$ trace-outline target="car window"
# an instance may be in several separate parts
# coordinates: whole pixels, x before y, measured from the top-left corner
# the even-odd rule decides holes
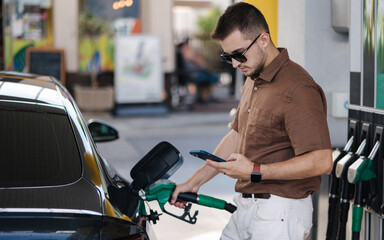
[[[43,186],[50,186],[66,184],[73,182],[80,178],[81,174],[81,161],[76,143],[69,120],[66,115],[47,113],[43,113],[28,111],[0,110],[0,187],[20,187]]]

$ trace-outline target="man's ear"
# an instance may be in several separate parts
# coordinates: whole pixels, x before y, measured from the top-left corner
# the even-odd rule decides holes
[[[266,48],[270,43],[271,45],[271,39],[269,34],[268,33],[264,33],[260,36],[261,42],[263,47]]]

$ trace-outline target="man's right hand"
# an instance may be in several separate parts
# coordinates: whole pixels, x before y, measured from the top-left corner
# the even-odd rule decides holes
[[[179,194],[180,193],[188,192],[192,192],[197,193],[199,189],[199,187],[195,187],[190,184],[187,182],[177,185],[172,195],[171,201],[170,204],[180,208],[185,208],[185,202],[176,201]]]

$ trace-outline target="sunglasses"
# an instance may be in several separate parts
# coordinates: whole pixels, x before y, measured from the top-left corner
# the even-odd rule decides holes
[[[257,40],[261,35],[260,33],[247,48],[242,52],[236,52],[232,54],[229,54],[224,52],[220,55],[221,59],[225,61],[230,64],[232,64],[232,59],[234,59],[239,62],[243,63],[247,61],[247,58],[244,56],[245,54]]]

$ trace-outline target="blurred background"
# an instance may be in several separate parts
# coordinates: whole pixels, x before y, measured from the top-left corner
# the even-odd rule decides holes
[[[199,103],[200,95],[209,95],[202,102],[221,102],[212,98],[213,90],[202,83],[196,83],[187,77],[177,46],[187,39],[192,50],[202,61],[206,71],[215,75],[218,80],[213,86],[229,93],[223,100],[234,101],[239,100],[244,77],[218,58],[221,50],[217,42],[210,40],[209,34],[214,28],[218,18],[227,6],[237,1],[229,0],[89,0],[1,0],[0,69],[49,74],[61,80],[76,100],[81,109],[85,111],[110,111],[117,115],[131,115],[147,113],[162,113],[177,110],[190,110]],[[270,26],[271,37],[277,46],[288,48],[291,59],[304,66],[324,90],[326,94],[329,107],[328,118],[332,141],[335,146],[343,146],[347,135],[346,127],[347,115],[346,101],[348,101],[350,72],[350,55],[351,43],[349,31],[350,13],[350,1],[344,0],[311,1],[299,0],[285,1],[271,0],[248,0],[264,13]],[[53,51],[50,57],[43,57],[41,51]]]

